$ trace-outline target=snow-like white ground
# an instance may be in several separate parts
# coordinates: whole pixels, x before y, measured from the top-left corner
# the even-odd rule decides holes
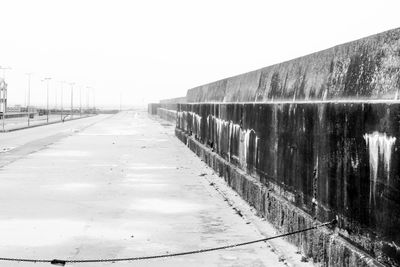
[[[252,240],[275,234],[274,230],[264,221],[255,216],[248,205],[244,202],[198,158],[173,135],[173,126],[149,117],[145,112],[132,111],[111,115],[101,115],[89,118],[14,132],[0,134],[0,257],[36,258],[87,259],[133,257],[193,250]],[[267,244],[260,243],[238,248],[180,257],[133,262],[75,264],[72,266],[260,266],[311,265],[300,261],[301,255],[282,239]],[[0,266],[52,266],[49,264],[0,262]],[[238,208],[244,216],[238,216]]]

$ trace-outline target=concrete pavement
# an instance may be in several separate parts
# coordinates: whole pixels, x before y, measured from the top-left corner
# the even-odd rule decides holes
[[[0,156],[0,257],[85,259],[133,257],[177,252],[211,247],[262,238],[258,224],[252,223],[251,216],[241,217],[226,199],[209,184],[211,180],[220,181],[205,164],[173,136],[173,126],[150,119],[145,112],[124,112],[113,116],[105,115],[5,134],[0,137],[2,148],[9,146]],[[260,243],[244,247],[182,257],[134,262],[79,264],[73,266],[179,266],[286,266],[284,264],[309,265],[300,261],[301,255],[293,256],[295,249],[287,244],[289,263],[281,258],[269,244]],[[0,266],[51,266],[48,264],[37,264],[0,262]],[[221,190],[235,199],[235,194],[219,183]],[[250,207],[243,205],[244,213],[251,214]],[[286,248],[284,241],[279,241],[282,248]]]

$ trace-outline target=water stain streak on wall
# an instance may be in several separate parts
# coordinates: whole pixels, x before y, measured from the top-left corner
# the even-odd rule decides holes
[[[400,260],[400,255],[397,249],[400,243],[400,154],[398,150],[399,128],[400,104],[370,103],[333,103],[284,103],[280,104],[234,103],[226,104],[220,103],[178,104],[177,128],[182,130],[217,153],[223,158],[254,177],[268,188],[277,192],[288,201],[320,221],[325,221],[339,217],[340,234],[354,244],[372,255]]]

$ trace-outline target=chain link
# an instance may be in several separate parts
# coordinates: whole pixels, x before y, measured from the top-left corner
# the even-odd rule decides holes
[[[34,259],[12,258],[0,258],[0,261],[27,262],[36,263],[49,263],[55,265],[63,266],[68,263],[90,263],[111,262],[134,261],[154,259],[174,257],[195,254],[204,253],[213,251],[226,249],[238,247],[266,241],[274,239],[288,236],[316,229],[320,227],[331,225],[335,225],[337,222],[334,218],[334,220],[311,227],[287,233],[270,237],[259,239],[241,243],[232,244],[224,246],[202,249],[190,251],[167,254],[154,255],[150,256],[144,256],[125,258],[98,259],[67,260],[63,260],[55,259],[51,260],[47,259]]]

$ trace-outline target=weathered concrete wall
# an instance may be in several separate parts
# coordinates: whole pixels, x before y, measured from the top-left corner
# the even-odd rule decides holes
[[[399,28],[341,45],[326,50],[254,71],[190,89],[187,93],[187,102],[267,102],[273,100],[303,100],[311,99],[318,100],[363,98],[368,99],[394,99],[398,97],[400,86],[400,28]]]
[[[184,97],[180,97],[167,99],[161,100],[160,101],[161,104],[170,104],[183,103],[187,103],[186,96]]]
[[[168,110],[172,110],[176,111],[178,106],[178,104],[176,103],[149,103],[148,106],[148,113],[152,115],[157,115],[157,109],[160,108],[166,109]]]
[[[218,173],[240,196],[254,207],[260,216],[264,217],[282,232],[289,232],[310,227],[316,223],[313,217],[303,211],[290,203],[270,188],[268,188],[255,179],[224,159],[186,133],[176,127],[176,136],[204,161]],[[383,266],[372,257],[351,244],[331,229],[327,228],[319,228],[319,229],[291,236],[286,239],[298,246],[302,252],[307,257],[312,258],[315,263],[324,266],[361,266],[359,267]]]
[[[157,115],[157,109],[161,106],[160,103],[149,103],[148,106],[148,113],[152,115]]]
[[[293,209],[302,211],[309,222],[314,218],[322,222],[338,217],[339,234],[345,241],[346,249],[336,251],[341,261],[347,257],[340,253],[347,253],[353,245],[384,263],[399,265],[400,261],[400,135],[400,104],[374,103],[321,103],[243,104],[182,104],[178,105],[177,135],[186,142],[185,134],[215,152],[208,155],[218,155],[218,164],[224,166],[232,166],[251,176],[262,186],[252,190],[253,185],[247,184],[245,198],[265,216],[272,212],[271,220],[278,228],[282,228],[283,221],[288,223],[284,228],[299,226],[299,213],[290,213]],[[274,207],[276,200],[269,200],[264,196],[260,198],[260,191],[273,192],[276,197],[289,203],[283,209],[280,202],[279,207]],[[302,240],[294,243],[304,243],[309,254],[319,261],[320,257],[315,255],[322,247],[313,247],[315,243]],[[226,176],[229,181],[232,177],[232,167],[227,168],[219,166],[223,170],[220,174]],[[244,184],[232,186],[240,191]],[[279,210],[283,211],[279,221],[280,217]]]
[[[175,124],[176,122],[177,115],[177,111],[175,110],[171,110],[162,108],[158,108],[157,110],[157,114],[160,118],[173,123]]]
[[[170,110],[175,110],[176,112],[177,108],[177,103],[160,103],[160,108],[162,108]]]
[[[337,218],[339,222],[337,237],[328,231],[317,231],[290,239],[316,261],[333,266],[368,265],[370,261],[369,255],[384,264],[400,266],[400,152],[399,148],[400,128],[400,103],[399,99],[400,83],[400,28],[399,28],[292,60],[190,89],[185,99],[189,104],[175,104],[182,101],[165,101],[165,104],[175,105],[178,111],[176,135],[213,168],[246,200],[279,229],[286,231],[302,228],[316,220],[322,222]],[[176,109],[172,107],[161,107],[168,109]]]

